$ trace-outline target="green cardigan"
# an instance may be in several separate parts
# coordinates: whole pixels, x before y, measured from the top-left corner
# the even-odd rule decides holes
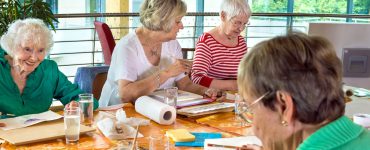
[[[370,131],[352,122],[349,118],[343,116],[338,119],[321,128],[315,132],[311,135],[299,145],[298,150],[370,150]]]
[[[53,98],[61,101],[64,106],[73,100],[78,100],[78,95],[84,92],[79,89],[77,85],[72,84],[63,73],[59,70],[57,65],[54,61],[50,60],[46,60],[42,61],[36,69],[31,73],[28,76],[25,87],[21,95],[18,88],[11,75],[10,69],[11,69],[9,64],[5,57],[6,53],[0,46],[0,111],[3,115],[6,114],[11,114],[17,116],[29,114],[40,113],[48,110],[52,103]],[[94,109],[98,108],[98,103],[94,98]]]

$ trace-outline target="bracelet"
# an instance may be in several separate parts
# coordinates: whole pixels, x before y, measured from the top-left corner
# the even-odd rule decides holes
[[[159,88],[161,84],[160,81],[160,73],[159,71],[156,75],[156,80],[157,88]]]

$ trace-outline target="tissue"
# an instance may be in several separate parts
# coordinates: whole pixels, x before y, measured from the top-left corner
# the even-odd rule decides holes
[[[145,126],[150,124],[150,120],[139,118],[132,117],[128,118],[127,117],[125,111],[122,109],[118,109],[120,110],[117,110],[116,114],[116,118],[118,123],[123,123],[127,125],[134,126],[132,127],[141,126]]]
[[[176,109],[173,107],[158,101],[150,97],[146,96],[142,96],[137,99],[135,103],[135,111],[147,117],[160,124],[165,125],[169,125],[173,123],[176,119]]]

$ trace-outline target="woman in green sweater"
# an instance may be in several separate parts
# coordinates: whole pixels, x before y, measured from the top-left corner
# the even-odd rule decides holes
[[[300,150],[337,149],[344,149],[359,150],[370,149],[370,132],[364,128],[355,124],[348,118],[344,116],[345,107],[344,94],[342,88],[342,67],[341,62],[331,44],[325,39],[320,37],[310,36],[300,33],[292,33],[285,36],[280,36],[257,44],[250,53],[243,58],[239,66],[238,75],[237,79],[239,92],[248,104],[245,111],[248,111],[254,114],[253,123],[253,130],[256,136],[260,138],[263,144],[263,148],[253,145],[247,145],[242,149],[272,149],[281,150],[285,149],[290,150],[296,149]]]
[[[57,64],[53,61],[44,59],[48,53],[53,44],[53,38],[51,32],[41,20],[37,19],[26,19],[24,20],[18,20],[11,24],[7,32],[1,37],[0,58],[0,111],[2,115],[2,118],[9,116],[17,116],[29,114],[40,113],[48,110],[52,103],[53,99],[58,99],[64,106],[74,100],[78,100],[78,95],[84,92],[79,89],[77,85],[72,84],[62,72],[58,68]],[[94,108],[98,108],[98,103],[95,99],[94,104]]]

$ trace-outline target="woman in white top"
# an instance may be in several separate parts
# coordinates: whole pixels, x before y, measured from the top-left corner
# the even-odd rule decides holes
[[[112,60],[107,79],[104,85],[99,102],[101,107],[106,106],[113,105],[125,102],[134,102],[138,97],[149,94],[158,89],[176,86],[181,90],[187,91],[201,95],[205,94],[215,100],[218,90],[211,90],[199,85],[193,84],[185,72],[189,72],[192,65],[191,62],[182,59],[182,55],[181,48],[176,38],[178,31],[184,28],[181,19],[186,13],[186,4],[181,0],[145,0],[141,7],[140,16],[140,20],[143,26],[138,28],[132,33],[130,33],[121,39],[116,46],[112,55]]]

